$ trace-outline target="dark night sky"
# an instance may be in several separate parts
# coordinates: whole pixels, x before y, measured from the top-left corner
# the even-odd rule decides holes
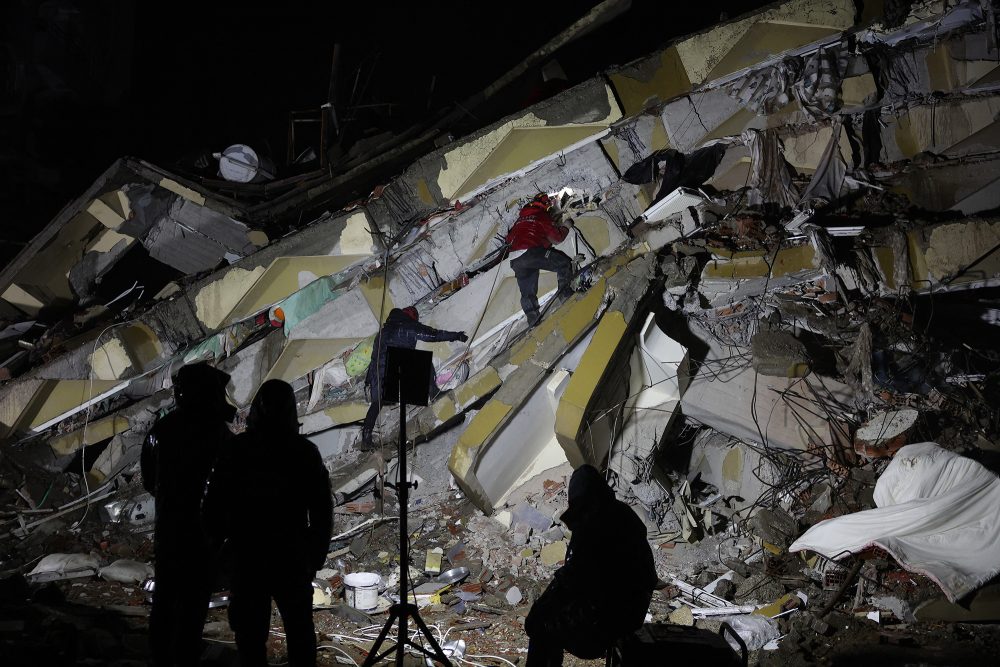
[[[0,101],[0,261],[5,262],[64,205],[79,194],[118,156],[131,155],[171,168],[200,151],[217,151],[240,141],[271,152],[280,164],[284,157],[288,110],[316,109],[327,100],[333,45],[343,44],[337,103],[342,110],[356,89],[354,101],[373,106],[359,112],[350,129],[355,136],[386,130],[399,132],[482,89],[589,10],[597,0],[474,2],[468,1],[321,3],[206,1],[195,4],[114,0],[22,0],[2,3],[0,10],[0,70],[3,74]],[[731,17],[767,3],[761,1],[676,3],[657,0],[634,0],[632,9],[597,32],[570,45],[556,56],[573,84],[610,65],[628,62],[679,36],[713,25],[724,11]],[[527,99],[538,78],[536,71],[511,87],[500,112],[511,113]],[[494,119],[466,119],[470,129]]]

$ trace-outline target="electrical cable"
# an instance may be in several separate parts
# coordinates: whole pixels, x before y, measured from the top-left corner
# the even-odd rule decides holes
[[[92,406],[87,406],[82,433],[80,454],[81,458],[81,475],[85,491],[84,497],[87,501],[84,510],[84,514],[70,527],[74,529],[80,527],[88,515],[91,504],[89,482],[87,475],[85,454],[87,429],[89,424]],[[88,387],[86,400],[92,400],[95,373],[93,361],[96,355],[98,345],[102,336],[110,330],[116,327],[133,323],[138,321],[134,318],[124,322],[112,324],[101,331],[95,340],[91,356]],[[110,370],[113,367],[108,350],[104,350]]]

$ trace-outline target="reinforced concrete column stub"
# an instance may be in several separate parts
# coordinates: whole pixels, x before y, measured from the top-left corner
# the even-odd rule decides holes
[[[599,322],[593,339],[572,376],[556,411],[556,437],[571,464],[577,467],[585,462],[599,467],[610,450],[611,443],[601,443],[596,447],[590,442],[588,447],[582,444],[583,434],[587,429],[587,415],[600,400],[599,391],[615,360],[630,352],[634,342],[630,335],[641,321],[645,311],[646,298],[654,286],[663,283],[655,278],[657,262],[655,253],[650,252],[628,265],[625,270],[609,279],[609,291],[613,296],[613,300]]]

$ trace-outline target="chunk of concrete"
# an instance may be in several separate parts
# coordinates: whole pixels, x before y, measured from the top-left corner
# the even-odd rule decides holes
[[[755,370],[762,375],[793,378],[805,377],[810,372],[810,359],[804,344],[797,339],[790,333],[783,331],[758,331],[751,340],[752,363]]]
[[[914,409],[904,409],[900,410],[879,412],[859,428],[855,433],[854,446],[857,453],[870,457],[880,457],[889,456],[908,443],[908,437],[916,424],[920,414]]]
[[[565,560],[567,551],[567,543],[563,540],[559,540],[542,546],[540,557],[543,565],[548,566],[553,566]]]

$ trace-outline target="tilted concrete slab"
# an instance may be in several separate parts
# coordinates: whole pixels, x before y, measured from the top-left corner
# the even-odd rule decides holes
[[[116,380],[45,380],[35,393],[18,420],[15,429],[20,430],[41,430],[48,423],[68,416],[77,412],[86,405],[125,386],[125,384]]]
[[[635,337],[635,344],[629,359],[628,392],[623,411],[616,410],[617,405],[611,404],[607,410],[597,412],[597,420],[612,421],[619,417],[621,426],[611,431],[616,434],[609,454],[608,467],[625,480],[640,479],[647,473],[654,453],[660,445],[671,423],[677,415],[682,388],[687,388],[687,350],[679,343],[668,336],[657,326],[654,313],[649,313]]]
[[[268,372],[264,380],[277,379],[291,382],[306,375],[314,370],[318,369],[334,358],[358,344],[364,338],[346,338],[342,339],[303,339],[289,340],[277,360]]]
[[[829,29],[831,34],[852,27],[856,10],[851,0],[833,0],[819,4],[812,0],[792,0],[770,7],[745,17],[741,17],[680,41],[675,46],[692,84],[704,83],[734,70],[720,66],[733,49],[740,45],[746,35],[759,23],[769,22],[774,24]],[[777,34],[771,34],[764,43],[753,48],[749,43],[737,51],[734,57],[741,56],[739,62],[754,64],[768,56],[776,55],[787,48],[788,40],[783,37],[778,29]]]
[[[706,76],[706,80],[710,81],[752,66],[774,55],[816,42],[823,39],[840,33],[842,29],[823,25],[810,25],[786,21],[762,20],[751,25]]]
[[[883,113],[882,118],[886,125],[882,132],[882,141],[887,161],[911,159],[919,153],[926,152],[952,154],[951,149],[993,124],[1000,111],[1000,94],[986,97],[950,101],[916,106],[908,109],[906,114],[897,117],[893,114]],[[967,150],[976,150],[976,142],[969,142]]]
[[[246,292],[225,319],[230,324],[250,316],[276,303],[309,284],[320,277],[334,275],[366,260],[370,255],[329,255],[306,257],[284,257],[275,259]]]
[[[602,468],[612,445],[612,429],[617,419],[599,419],[598,415],[611,412],[619,416],[629,393],[628,360],[635,343],[634,333],[648,306],[647,298],[663,283],[654,279],[656,268],[655,256],[651,254],[632,264],[609,280],[610,303],[598,323],[592,344],[588,346],[559,402],[555,423],[555,435],[574,468],[586,463]],[[623,370],[627,376],[620,377]]]
[[[494,444],[513,442],[502,435],[523,405],[550,373],[557,362],[592,328],[602,312],[609,295],[618,294],[611,284],[618,285],[620,272],[629,277],[633,272],[646,275],[653,260],[651,253],[633,261],[633,256],[647,252],[633,249],[605,261],[608,267],[592,287],[584,294],[575,294],[491,364],[504,384],[465,428],[449,459],[449,467],[460,486],[481,510],[491,514],[494,505],[508,489],[493,484],[494,473],[480,465]],[[498,449],[490,454],[490,460],[510,459],[504,470],[503,478],[513,482],[532,464],[538,452],[529,457],[518,458],[516,450],[510,452],[509,457],[497,456]]]
[[[726,347],[694,323],[691,330],[709,345],[709,350],[703,364],[710,364],[707,370],[692,369],[691,381],[681,399],[681,410],[685,416],[741,440],[766,444],[773,447],[806,451],[814,446],[825,447],[838,442],[842,431],[846,433],[846,426],[833,418],[853,405],[855,393],[850,387],[830,378],[814,375],[804,378],[782,378],[759,375],[749,364],[725,363],[735,354],[745,354],[749,360],[750,350]]]
[[[63,456],[72,454],[80,448],[111,438],[130,429],[129,421],[125,417],[117,415],[107,417],[90,422],[86,426],[86,430],[82,427],[74,431],[48,439],[49,445],[57,456]]]
[[[592,141],[604,135],[608,124],[582,124],[565,126],[513,127],[499,143],[455,191],[455,199],[463,200],[490,185],[530,167],[545,159],[553,159],[562,152],[572,150],[582,143]]]
[[[1000,158],[993,156],[987,158],[975,159],[953,160],[916,165],[910,165],[903,171],[890,177],[884,181],[894,193],[903,194],[916,206],[931,211],[958,211],[966,215],[973,215],[982,211],[990,211],[1000,207],[1000,190],[994,185],[1000,177]]]
[[[262,275],[266,272],[266,267],[258,267],[249,270],[241,267],[235,267],[225,273],[219,278],[208,283],[194,291],[193,299],[198,319],[209,330],[214,330],[222,326],[231,312]]]
[[[606,127],[621,118],[622,114],[610,88],[599,79],[593,79],[560,94],[556,100],[547,100],[530,108],[525,112],[505,119],[499,123],[462,141],[456,146],[448,146],[440,155],[443,164],[436,178],[435,188],[446,200],[453,200],[462,194],[463,187],[515,128],[521,128],[576,125],[600,125]],[[502,162],[506,166],[518,164],[518,170],[541,156],[531,157],[532,149],[520,155],[517,151]],[[556,140],[559,136],[555,134],[548,141]],[[436,153],[423,159],[434,159]]]

